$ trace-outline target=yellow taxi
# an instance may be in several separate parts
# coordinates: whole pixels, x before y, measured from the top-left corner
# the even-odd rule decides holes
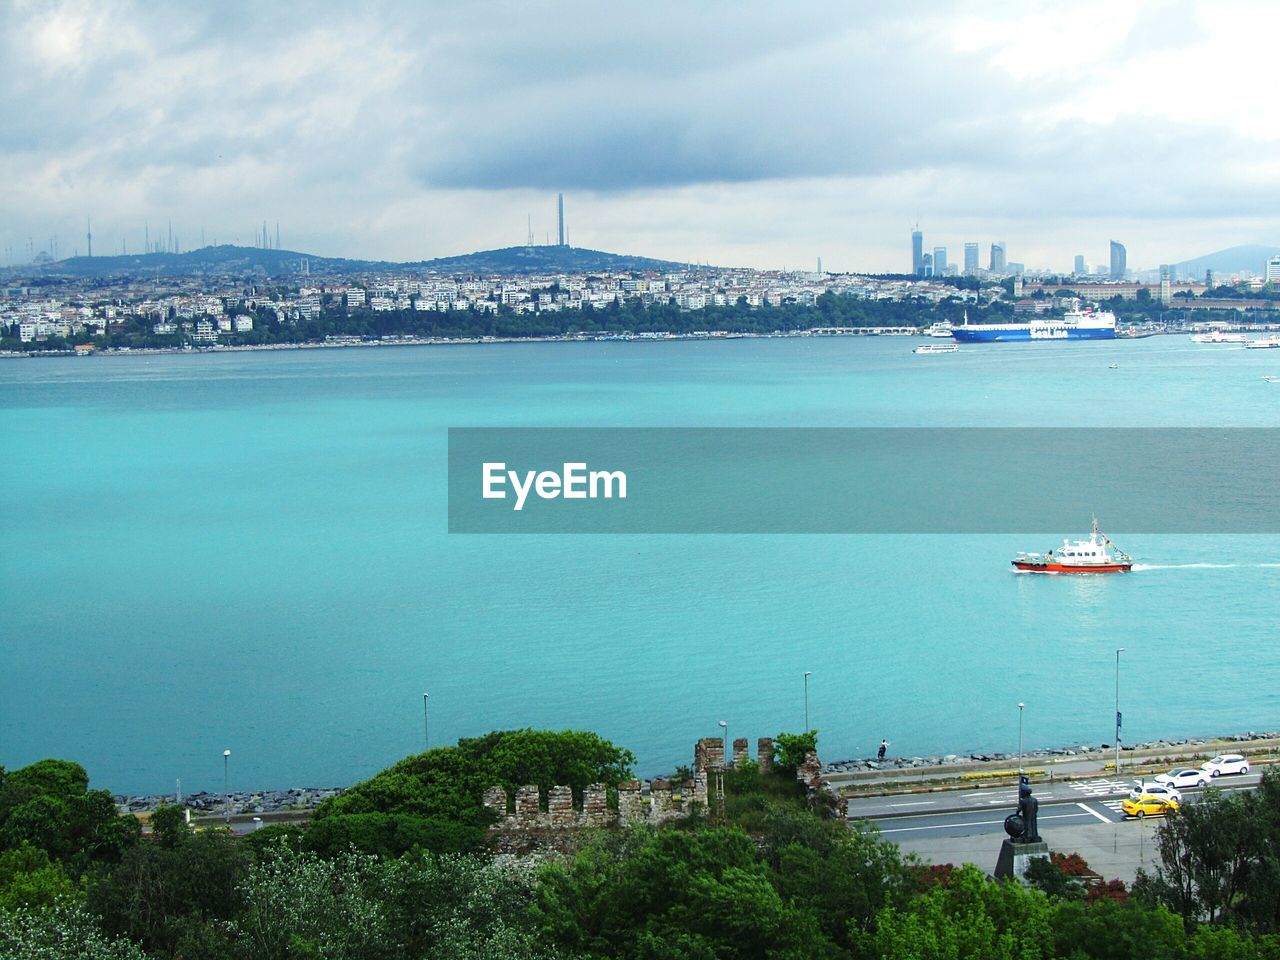
[[[1141,819],[1147,816],[1159,816],[1177,812],[1179,808],[1178,801],[1169,797],[1144,794],[1139,796],[1125,799],[1121,805],[1122,811],[1126,817],[1135,817]]]

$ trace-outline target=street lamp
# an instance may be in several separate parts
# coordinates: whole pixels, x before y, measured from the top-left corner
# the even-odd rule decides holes
[[[429,723],[428,704],[429,694],[426,692],[423,693],[424,719],[424,741],[426,749],[429,749]]]
[[[1116,652],[1115,675],[1115,702],[1116,706],[1115,721],[1115,750],[1116,756],[1115,767],[1116,775],[1120,775],[1121,759],[1121,735],[1122,719],[1120,710],[1119,693],[1120,665],[1120,655],[1126,648],[1118,648]]]
[[[809,723],[808,690],[808,679],[811,675],[811,671],[805,671],[803,675],[804,679],[804,732],[806,733],[810,730]]]
[[[1022,701],[1017,704],[1019,711],[1019,725],[1018,748],[1018,769],[1020,776],[1023,772],[1023,713],[1025,705]]]
[[[224,764],[224,817],[225,821],[229,826],[230,808],[229,777],[229,760],[231,753],[230,749],[223,750]]]

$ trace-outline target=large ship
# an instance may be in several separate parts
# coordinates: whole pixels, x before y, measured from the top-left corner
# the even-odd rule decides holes
[[[1018,572],[1048,573],[1096,573],[1129,572],[1133,565],[1132,558],[1114,545],[1100,530],[1095,517],[1092,526],[1092,533],[1088,540],[1064,540],[1061,548],[1048,550],[1045,554],[1031,553],[1019,553],[1011,563]],[[1107,550],[1108,546],[1115,550],[1114,556]]]
[[[954,327],[952,333],[955,340],[962,342],[1015,342],[1024,341],[1095,339],[1116,339],[1116,317],[1109,311],[1082,310],[1076,301],[1061,317],[1033,319],[1027,322],[969,324],[966,312],[964,323]]]

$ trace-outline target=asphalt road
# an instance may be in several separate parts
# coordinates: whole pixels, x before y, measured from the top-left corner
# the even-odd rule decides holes
[[[871,819],[885,838],[897,842],[927,842],[929,838],[993,835],[1003,837],[1003,820],[1017,808],[1017,790],[1011,787],[921,795],[910,795],[849,801],[849,820]],[[1038,821],[1042,835],[1058,827],[1087,827],[1119,824],[1126,822],[1119,805],[1135,783],[1099,777],[1095,780],[1033,784],[1033,794],[1040,802]],[[1255,787],[1261,775],[1252,774],[1219,779],[1213,786],[1226,790],[1245,789]],[[1182,790],[1184,802],[1194,802],[1203,790]]]
[[[878,820],[938,813],[1003,810],[1005,816],[1017,806],[1017,788],[1013,786],[849,799],[848,818]],[[1046,812],[1045,807],[1063,804],[1096,803],[1118,814],[1121,802],[1135,785],[1136,781],[1128,778],[1099,777],[1087,780],[1032,782],[1032,792],[1040,803],[1042,820]],[[1218,778],[1212,784],[1222,790],[1255,787],[1261,778],[1260,772],[1252,771],[1246,775],[1236,775]],[[1189,799],[1200,793],[1201,789],[1186,789],[1181,792]]]

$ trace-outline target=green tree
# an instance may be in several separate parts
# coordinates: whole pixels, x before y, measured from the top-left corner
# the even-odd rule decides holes
[[[142,949],[127,940],[110,938],[103,934],[92,916],[80,905],[63,901],[49,909],[22,909],[14,911],[0,911],[0,960],[149,960]]]
[[[491,733],[481,737],[460,740],[456,746],[436,748],[408,758],[322,804],[315,813],[316,822],[342,814],[402,814],[482,828],[492,820],[482,801],[485,790],[498,784],[513,792],[519,785],[536,784],[544,794],[554,785],[569,785],[579,798],[584,788],[594,782],[613,786],[630,776],[633,754],[588,731],[539,731],[526,729]]]
[[[864,953],[890,960],[1034,960],[1053,957],[1052,911],[1045,895],[1017,884],[987,881],[975,867],[967,865],[955,871],[946,887],[935,887],[900,908],[889,907],[881,911],[870,934],[853,931],[861,941]]]
[[[793,776],[808,752],[816,752],[818,732],[816,729],[804,733],[796,734],[781,732],[774,738],[774,762],[785,772]]]
[[[65,899],[74,899],[78,893],[77,885],[67,877],[60,864],[52,861],[43,849],[26,844],[0,854],[0,911],[47,907]]]
[[[1258,843],[1257,825],[1249,820],[1242,795],[1210,789],[1196,803],[1184,805],[1177,814],[1171,815],[1157,829],[1156,843],[1160,861],[1153,873],[1140,871],[1134,886],[1134,896],[1149,904],[1163,904],[1180,915],[1189,929],[1197,921],[1213,922],[1232,916],[1243,894]]]
[[[99,916],[107,932],[126,936],[151,951],[173,955],[184,938],[208,939],[208,927],[236,916],[244,906],[239,889],[251,865],[250,851],[229,835],[211,832],[188,835],[170,847],[150,843],[137,845],[126,852],[118,865],[99,868],[89,882],[88,907]]]

